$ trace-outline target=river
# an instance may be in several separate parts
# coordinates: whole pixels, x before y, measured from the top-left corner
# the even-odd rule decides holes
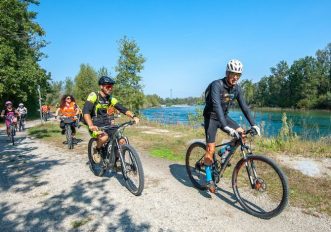
[[[257,124],[261,126],[264,136],[277,136],[282,126],[282,114],[285,112],[287,117],[287,122],[292,124],[292,130],[299,136],[305,139],[314,139],[331,136],[331,113],[327,111],[295,111],[293,110],[289,111],[263,111],[255,110],[251,112]],[[141,110],[142,115],[149,120],[167,124],[189,124],[189,114],[196,114],[198,110],[202,110],[204,106],[177,106],[175,107],[170,107],[150,108]],[[247,121],[242,113],[239,109],[231,109],[229,115],[232,118],[242,126],[247,128],[248,124]],[[201,124],[198,121],[196,125]]]

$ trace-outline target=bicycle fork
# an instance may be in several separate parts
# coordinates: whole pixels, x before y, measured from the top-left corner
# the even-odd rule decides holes
[[[256,184],[255,180],[257,179],[257,174],[255,166],[254,161],[250,160],[248,160],[246,154],[244,150],[242,150],[243,154],[244,160],[245,165],[249,180],[250,180],[251,187],[252,189],[256,189]]]

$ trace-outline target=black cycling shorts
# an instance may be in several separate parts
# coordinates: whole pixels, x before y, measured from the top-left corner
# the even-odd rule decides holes
[[[205,116],[204,121],[204,125],[206,138],[206,142],[209,143],[215,143],[216,135],[218,127],[219,128],[225,132],[228,133],[228,132],[223,130],[219,121],[211,118],[206,118]],[[228,126],[236,130],[237,129],[240,127],[237,123],[230,118],[231,117],[226,116],[225,118]]]

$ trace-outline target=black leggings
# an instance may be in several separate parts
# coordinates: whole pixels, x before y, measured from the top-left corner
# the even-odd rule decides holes
[[[73,122],[69,124],[71,125],[70,126],[73,134],[77,133],[76,132],[75,126],[76,124],[77,123]],[[60,123],[60,127],[61,129],[65,129],[65,124],[62,120]]]

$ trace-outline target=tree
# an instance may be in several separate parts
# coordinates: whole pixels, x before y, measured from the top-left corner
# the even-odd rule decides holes
[[[321,108],[331,109],[331,56],[331,43],[329,43],[326,48],[322,50],[318,50],[316,53],[317,64],[318,74],[317,78],[319,79],[319,84],[318,88],[319,96],[318,103],[318,107]]]
[[[63,82],[61,81],[53,81],[52,83],[51,81],[49,93],[47,94],[46,103],[51,105],[55,105],[59,103],[62,95],[63,95]]]
[[[38,4],[39,2],[35,0],[28,0],[24,1],[14,0],[8,0],[4,1],[0,1],[0,61],[0,98],[1,102],[8,100],[12,100],[16,106],[19,102],[24,102],[31,112],[39,108],[38,103],[37,85],[40,85],[44,97],[48,91],[49,86],[50,74],[46,74],[46,71],[40,67],[38,63],[44,56],[40,49],[47,44],[41,37],[46,34],[39,24],[35,23],[36,13],[28,10],[30,4]]]
[[[252,104],[253,102],[255,90],[253,82],[250,80],[243,80],[240,85],[241,85],[241,87],[243,91],[245,100],[246,100],[247,104]]]
[[[68,94],[73,95],[74,93],[74,84],[73,80],[69,77],[66,77],[65,82],[64,90],[64,94]]]
[[[259,82],[255,84],[255,87],[256,91],[254,101],[257,106],[261,107],[266,106],[268,105],[269,95],[269,90],[268,79],[267,77],[263,77]]]
[[[289,73],[289,77],[290,97],[291,95],[290,101],[291,105],[300,108],[313,108],[317,105],[318,101],[318,91],[319,81],[316,77],[317,69],[317,63],[315,57],[308,56],[299,60],[294,62],[290,69]]]
[[[268,106],[273,106],[284,107],[289,96],[287,85],[287,80],[289,72],[289,68],[287,62],[283,61],[281,61],[275,66],[277,67],[272,67],[271,70],[272,75],[270,75],[268,79],[269,93]]]
[[[134,111],[138,111],[143,104],[144,100],[143,87],[141,83],[142,77],[138,75],[144,68],[143,64],[145,61],[145,59],[140,52],[140,49],[135,41],[136,40],[130,40],[126,37],[125,37],[119,41],[119,45],[120,55],[117,65],[115,69],[118,73],[116,77],[116,87],[114,90],[114,95],[120,99],[122,103],[130,109]]]
[[[106,67],[103,67],[99,69],[98,72],[97,77],[98,75],[98,79],[103,76],[110,76],[110,71],[109,73]]]
[[[146,95],[145,97],[144,108],[152,107],[156,107],[161,105],[161,101],[162,101],[161,97],[157,96],[159,95],[154,94],[152,95]]]
[[[98,90],[98,80],[96,71],[90,65],[86,64],[81,64],[79,72],[75,78],[75,86],[74,91],[76,100],[78,104],[82,104],[86,100],[89,93],[93,92]]]

